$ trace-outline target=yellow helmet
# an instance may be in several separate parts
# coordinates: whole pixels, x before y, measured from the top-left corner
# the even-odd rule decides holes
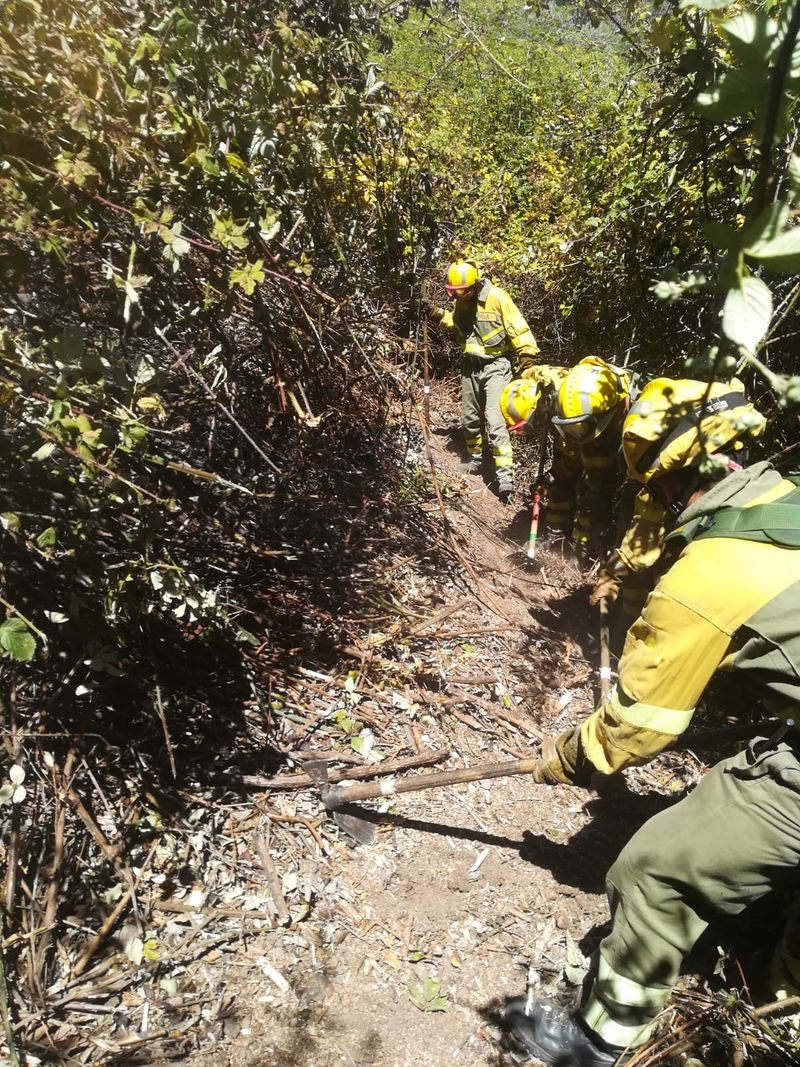
[[[449,297],[457,299],[468,297],[480,279],[480,271],[474,262],[467,260],[461,260],[451,264],[448,269],[445,287]]]
[[[505,386],[501,394],[499,403],[500,409],[511,432],[518,433],[524,432],[534,414],[541,395],[541,389],[537,383],[529,379],[520,379],[512,381]]]
[[[587,442],[598,437],[607,427],[618,410],[618,406],[628,398],[630,390],[630,376],[618,371],[603,360],[596,357],[587,357],[568,372],[559,389],[557,403],[557,413],[552,420],[554,426],[564,438],[580,442]]]
[[[741,437],[759,437],[763,432],[767,422],[747,399],[741,382],[735,379],[727,383],[659,378],[648,383],[632,406],[623,426],[623,449],[630,479],[647,485],[653,478],[668,472],[697,465],[703,458],[732,443],[734,450],[744,448]]]

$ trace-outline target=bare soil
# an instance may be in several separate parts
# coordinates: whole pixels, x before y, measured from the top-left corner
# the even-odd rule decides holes
[[[291,926],[245,932],[191,974],[190,983],[225,1005],[226,1021],[213,1048],[207,1045],[185,1061],[193,1067],[307,1067],[338,1064],[392,1067],[501,1064],[495,1015],[504,998],[524,991],[531,966],[537,987],[565,1001],[575,996],[588,956],[601,938],[607,915],[603,876],[622,845],[641,822],[673,799],[696,772],[689,761],[666,757],[655,771],[640,772],[633,789],[622,783],[600,796],[581,789],[537,787],[528,777],[507,778],[406,795],[366,807],[378,812],[379,834],[373,847],[354,845],[331,827],[313,790],[253,798],[291,815],[319,819],[322,847],[304,835],[300,857],[296,838],[278,829],[274,852],[292,914]],[[480,581],[471,596],[443,579],[438,616],[464,599],[466,604],[431,627],[417,624],[403,647],[407,674],[394,679],[397,704],[391,727],[424,749],[450,745],[452,767],[532,754],[537,738],[579,721],[594,704],[597,651],[584,578],[572,562],[543,548],[535,565],[526,565],[522,551],[528,528],[524,474],[513,507],[502,507],[486,481],[461,476],[452,396],[443,385],[435,399],[431,447],[449,523]],[[381,671],[381,644],[363,650],[359,682]],[[416,703],[412,678],[439,703]],[[409,465],[425,477],[427,461],[423,448]],[[431,583],[411,568],[410,583]]]

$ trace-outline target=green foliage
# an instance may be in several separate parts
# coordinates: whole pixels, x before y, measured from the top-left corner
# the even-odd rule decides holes
[[[409,984],[408,989],[409,998],[416,1008],[424,1012],[441,1012],[446,1011],[449,1000],[449,994],[443,992],[440,981],[433,977],[426,977],[422,981]]]
[[[0,624],[0,647],[9,655],[11,659],[24,662],[32,659],[36,650],[36,642],[27,625],[19,617],[13,617]]]
[[[442,259],[465,252],[473,255],[512,289],[533,321],[547,358],[571,358],[557,351],[572,335],[576,356],[591,351],[619,359],[632,334],[663,349],[664,318],[677,319],[681,310],[654,316],[649,291],[653,276],[672,262],[676,252],[691,258],[702,250],[702,233],[687,218],[696,216],[704,201],[697,161],[682,175],[678,168],[681,146],[677,129],[659,125],[655,103],[665,74],[659,60],[689,36],[674,16],[654,16],[649,8],[627,5],[614,23],[596,18],[592,24],[579,8],[560,7],[543,10],[497,0],[485,3],[468,0],[454,14],[449,4],[435,3],[423,12],[413,13],[393,33],[393,48],[381,60],[388,83],[399,91],[416,151],[432,169],[443,219],[440,247]]]
[[[76,662],[65,683],[81,700],[95,699],[127,673],[150,672],[154,644],[198,640],[249,647],[262,644],[240,603],[253,595],[243,574],[261,554],[274,562],[290,554],[269,514],[273,500],[300,496],[313,476],[298,461],[312,429],[332,453],[338,426],[326,414],[350,374],[357,381],[368,354],[388,355],[393,346],[373,312],[373,293],[385,278],[395,285],[412,266],[404,245],[419,241],[420,170],[408,160],[403,132],[367,59],[367,37],[377,20],[351,0],[286,3],[278,13],[263,5],[191,0],[156,11],[107,0],[8,0],[0,27],[0,210],[4,318],[0,332],[0,462],[9,474],[0,493],[7,596],[54,645],[45,670]],[[17,661],[31,660],[37,647],[30,628],[15,615],[0,627],[0,647]],[[246,501],[264,544],[242,536],[239,506]],[[219,560],[234,544],[238,559]]]

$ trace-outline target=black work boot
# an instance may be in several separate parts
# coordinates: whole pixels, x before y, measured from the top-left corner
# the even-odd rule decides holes
[[[629,1056],[623,1056],[623,1050],[608,1046],[582,1024],[577,1015],[553,1002],[521,996],[507,1000],[503,1015],[506,1030],[515,1045],[529,1056],[533,1056],[553,1067],[610,1067],[618,1063],[625,1063]]]

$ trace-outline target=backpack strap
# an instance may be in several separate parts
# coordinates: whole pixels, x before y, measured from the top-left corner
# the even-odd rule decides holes
[[[777,501],[742,508],[724,507],[712,514],[701,516],[669,534],[666,541],[682,542],[680,548],[696,540],[712,537],[725,537],[774,544],[789,548],[800,548],[800,474],[795,473],[785,477],[796,486],[793,491]]]

